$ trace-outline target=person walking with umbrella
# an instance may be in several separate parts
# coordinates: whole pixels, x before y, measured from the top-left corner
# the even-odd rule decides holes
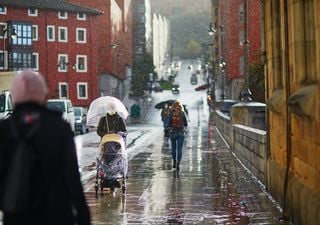
[[[178,101],[176,101],[172,106],[172,112],[170,113],[168,126],[171,131],[171,144],[172,148],[173,168],[181,169],[180,168],[180,162],[182,158],[182,149],[185,136],[184,131],[185,129],[188,125],[187,120],[185,114],[182,109],[182,104]]]
[[[170,109],[168,104],[166,103],[162,109],[161,114],[161,118],[163,122],[164,130],[165,134],[166,133],[168,126],[169,121]]]

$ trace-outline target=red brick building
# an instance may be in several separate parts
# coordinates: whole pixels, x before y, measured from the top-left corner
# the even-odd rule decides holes
[[[32,68],[42,74],[45,78],[48,84],[49,90],[49,98],[70,98],[74,105],[79,106],[89,106],[90,102],[98,96],[98,79],[97,52],[96,41],[97,43],[96,28],[97,18],[101,13],[97,10],[57,0],[45,1],[38,0],[25,2],[12,0],[4,0],[0,2],[0,24],[5,32],[4,36],[0,36],[0,58],[2,71],[16,71],[23,68]],[[17,33],[18,37],[14,39],[10,38],[13,31]]]
[[[243,82],[245,74],[244,44],[245,38],[245,3],[244,5],[245,0],[232,0],[226,1],[220,0],[215,2],[213,10],[216,18],[215,27],[217,31],[215,39],[216,47],[216,60],[217,58],[220,64],[222,61],[226,63],[224,70],[226,94],[228,98],[238,98],[241,87],[241,83]],[[248,63],[249,65],[260,61],[261,53],[261,5],[260,1],[251,0],[247,0],[248,6],[248,34],[249,48]],[[220,76],[221,74],[221,69],[218,70]]]
[[[98,17],[97,30],[98,62],[99,84],[99,90],[101,95],[108,95],[115,96],[122,99],[128,91],[129,87],[131,72],[133,57],[132,43],[133,39],[132,34],[132,0],[97,0],[93,1],[81,0],[69,0],[72,2],[98,9],[104,13]]]

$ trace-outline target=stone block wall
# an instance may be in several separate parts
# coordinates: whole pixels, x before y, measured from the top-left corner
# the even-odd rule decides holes
[[[230,146],[232,146],[232,127],[230,117],[224,114],[219,110],[216,110],[214,115],[215,119],[214,120],[216,124],[216,125],[219,129],[219,130],[229,145]]]
[[[233,151],[244,165],[264,184],[266,185],[267,176],[266,175],[267,171],[266,170],[267,157],[266,150],[266,131],[261,130],[252,128],[243,125],[233,124]]]

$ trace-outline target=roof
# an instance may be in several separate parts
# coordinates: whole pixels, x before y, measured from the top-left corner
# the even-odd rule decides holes
[[[16,8],[33,8],[37,9],[54,10],[60,11],[73,12],[78,13],[78,12],[97,15],[102,14],[102,12],[96,9],[95,9],[69,2],[65,0],[0,0],[0,5],[4,6],[8,6]]]

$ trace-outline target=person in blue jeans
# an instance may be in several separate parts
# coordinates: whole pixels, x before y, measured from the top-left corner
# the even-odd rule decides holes
[[[169,105],[166,103],[163,108],[161,112],[161,118],[163,122],[164,130],[164,132],[166,132],[168,127],[169,120],[170,110]]]
[[[174,168],[180,169],[180,162],[182,158],[182,149],[185,136],[184,132],[186,127],[188,126],[186,117],[184,112],[182,109],[182,104],[178,101],[176,101],[172,106],[172,110],[169,117],[169,122],[168,126],[171,131],[171,137],[170,135],[172,149],[173,167]]]

